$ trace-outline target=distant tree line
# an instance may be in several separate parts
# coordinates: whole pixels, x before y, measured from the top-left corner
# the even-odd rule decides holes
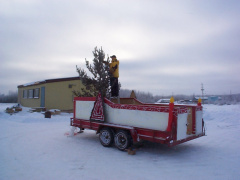
[[[154,103],[156,102],[160,99],[170,99],[171,97],[170,95],[168,96],[153,95],[152,93],[135,90],[134,91],[136,96],[138,100],[144,103]],[[217,96],[221,98],[217,101],[213,103],[215,104],[223,105],[226,104],[235,104],[240,103],[240,94],[230,94],[226,95],[206,95],[205,97],[213,96]],[[18,94],[17,92],[9,91],[8,95],[5,95],[0,93],[0,103],[17,103],[18,99]],[[193,100],[195,96],[196,97],[201,97],[201,95],[196,95],[192,94],[194,95],[173,95],[175,101],[184,100]],[[121,89],[119,93],[120,95],[120,97],[125,98],[130,97],[132,90],[126,89]]]
[[[155,97],[152,93],[139,91],[138,90],[134,90],[136,96],[138,100],[144,103],[154,103],[158,101],[160,99],[170,99],[171,97],[171,95],[165,96],[155,95]],[[227,95],[205,95],[205,97],[216,96],[220,97],[219,98],[219,100],[214,102],[214,104],[224,105],[225,104],[233,104],[240,103],[240,94],[231,94]],[[175,102],[177,101],[184,100],[191,100],[193,101],[195,97],[202,97],[201,95],[197,95],[193,94],[194,95],[173,95]],[[130,97],[132,90],[126,89],[121,89],[120,92],[120,97],[125,98]],[[211,103],[213,102],[208,102]]]
[[[138,100],[144,103],[154,103],[158,101],[160,99],[170,99],[171,97],[171,95],[166,96],[154,95],[152,93],[146,92],[135,90],[134,91],[136,96]],[[193,100],[195,96],[194,94],[189,96],[187,95],[173,95],[173,96],[175,100],[175,101],[184,100]],[[125,98],[130,97],[130,95],[132,91],[132,90],[125,89],[121,89],[120,92],[120,97]]]
[[[135,90],[134,91],[136,96],[138,100],[144,103],[154,103],[158,101],[160,99],[170,99],[171,97],[171,95],[166,96],[154,95],[152,93],[146,92]],[[193,100],[195,96],[194,94],[189,96],[187,95],[173,95],[173,96],[175,100],[175,101],[184,100]],[[129,97],[130,97],[130,95],[132,91],[132,90],[125,89],[121,89],[120,92],[120,97],[124,98]]]
[[[18,93],[16,92],[9,91],[8,95],[0,94],[0,103],[17,103],[18,99]]]
[[[228,95],[222,95],[218,96],[222,98],[215,104],[223,105],[226,104],[230,105],[228,104],[235,104],[240,103],[240,94],[230,94]]]
[[[145,103],[153,103],[157,101],[158,99],[159,101],[159,96],[153,96],[153,94],[148,92],[148,93],[136,90],[134,90],[134,92],[138,100]],[[119,94],[121,98],[126,98],[130,97],[132,90],[126,89],[120,89],[120,90]]]

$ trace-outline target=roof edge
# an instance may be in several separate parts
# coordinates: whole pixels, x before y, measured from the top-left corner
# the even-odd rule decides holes
[[[33,82],[20,85],[17,86],[18,88],[27,87],[38,85],[48,83],[58,82],[67,81],[75,80],[79,80],[79,79],[78,75],[77,77],[73,77],[61,78],[52,79],[48,79],[41,81],[37,81]]]

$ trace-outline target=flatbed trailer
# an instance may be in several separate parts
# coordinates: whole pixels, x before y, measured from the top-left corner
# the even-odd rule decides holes
[[[99,139],[102,145],[106,147],[112,146],[114,144],[120,150],[124,150],[130,147],[134,143],[144,140],[165,144],[169,146],[174,146],[200,137],[205,135],[204,122],[202,116],[202,107],[201,103],[194,105],[174,105],[173,101],[168,104],[149,104],[143,103],[134,98],[120,98],[119,104],[116,99],[111,100],[104,98],[103,99],[100,94],[96,97],[74,97],[74,113],[73,118],[70,119],[70,125],[82,129],[88,129],[95,130],[98,135],[99,133]]]

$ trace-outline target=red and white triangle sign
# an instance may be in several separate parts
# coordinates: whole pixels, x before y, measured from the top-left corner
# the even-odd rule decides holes
[[[103,121],[104,121],[103,105],[102,99],[101,97],[101,93],[99,93],[94,104],[94,105],[91,115],[90,120]]]

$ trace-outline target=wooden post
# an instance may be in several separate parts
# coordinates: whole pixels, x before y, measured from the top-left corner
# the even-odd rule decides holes
[[[130,98],[134,98],[137,99],[136,95],[135,94],[134,90],[132,90],[130,97]]]

